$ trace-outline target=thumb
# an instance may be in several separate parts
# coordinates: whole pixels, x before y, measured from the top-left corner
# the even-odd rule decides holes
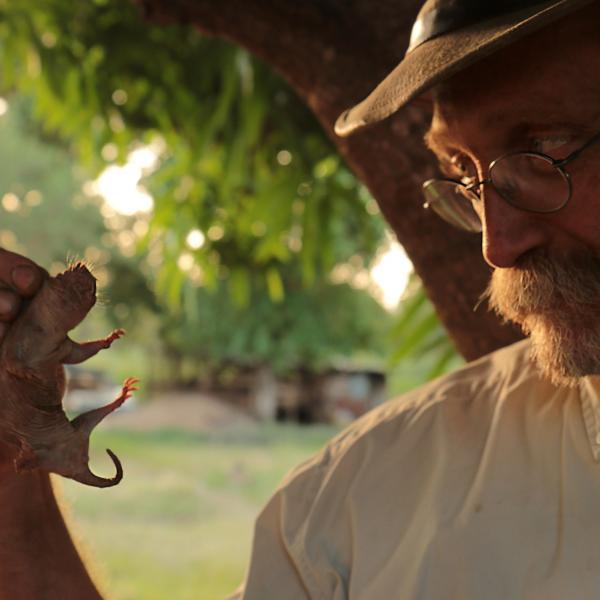
[[[0,248],[0,287],[7,287],[12,289],[21,295],[27,297],[35,294],[48,274],[43,268],[37,265],[32,261],[18,254]]]

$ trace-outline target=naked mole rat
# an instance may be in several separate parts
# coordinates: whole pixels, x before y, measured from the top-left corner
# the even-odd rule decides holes
[[[104,417],[117,408],[136,390],[137,379],[130,378],[125,381],[120,395],[108,405],[84,413],[69,421],[62,407],[62,400],[65,390],[65,376],[63,364],[79,364],[107,347],[124,334],[123,329],[116,330],[104,339],[76,344],[67,333],[81,322],[96,302],[96,280],[84,264],[79,261],[55,277],[47,277],[37,295],[26,305],[10,328],[0,348],[0,436],[7,442],[18,448],[19,452],[14,462],[17,471],[39,468],[95,487],[109,487],[119,483],[123,475],[121,463],[111,450],[106,449],[116,468],[116,475],[112,478],[102,478],[92,473],[89,467],[89,438],[92,430]]]

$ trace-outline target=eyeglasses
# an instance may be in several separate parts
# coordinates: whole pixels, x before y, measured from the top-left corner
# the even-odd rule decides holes
[[[570,200],[572,193],[571,177],[563,168],[575,159],[586,149],[600,139],[600,131],[580,147],[563,159],[557,160],[543,153],[528,151],[511,152],[503,155],[495,160],[489,165],[487,178],[468,184],[452,179],[430,179],[423,184],[425,199],[424,208],[433,210],[441,217],[456,227],[475,233],[482,232],[482,223],[474,205],[481,201],[481,186],[490,184],[509,205],[525,211],[542,214],[553,213],[563,208]]]

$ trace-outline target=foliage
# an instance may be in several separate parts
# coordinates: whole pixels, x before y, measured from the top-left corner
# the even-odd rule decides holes
[[[359,351],[382,355],[386,348],[386,334],[392,319],[366,292],[320,279],[310,287],[303,286],[301,275],[287,266],[284,283],[287,293],[275,310],[269,297],[259,285],[252,288],[249,307],[239,307],[222,281],[212,293],[190,280],[182,283],[183,313],[159,302],[149,284],[153,276],[142,256],[123,254],[115,240],[135,227],[137,217],[122,217],[117,231],[108,227],[116,216],[102,217],[105,206],[81,193],[83,174],[72,167],[72,159],[61,146],[39,139],[35,130],[28,127],[30,105],[15,96],[10,102],[8,114],[0,118],[0,165],[0,189],[5,192],[0,201],[4,209],[0,241],[7,248],[24,253],[54,272],[64,267],[67,255],[91,260],[101,284],[102,308],[94,310],[75,335],[80,339],[104,335],[110,327],[124,326],[128,331],[127,345],[131,353],[136,345],[144,350],[145,362],[129,354],[126,361],[120,354],[120,344],[99,359],[99,364],[111,366],[115,376],[125,375],[122,365],[135,366],[137,374],[155,378],[182,374],[176,365],[184,360],[192,377],[219,371],[224,365],[253,366],[269,363],[280,373],[299,368],[318,371],[337,356],[353,356]],[[168,359],[174,362],[174,373],[167,368],[159,373],[156,366]]]
[[[390,365],[395,366],[412,357],[418,357],[420,361],[426,362],[428,366],[425,373],[426,379],[432,379],[441,375],[457,365],[457,352],[442,326],[436,313],[417,277],[413,274],[393,327],[390,333],[392,339],[395,340],[394,349],[390,357]]]
[[[325,283],[307,289],[286,281],[287,295],[275,311],[267,296],[258,290],[253,292],[249,309],[242,309],[236,305],[223,285],[214,295],[202,290],[188,290],[192,297],[189,303],[188,320],[184,323],[172,318],[164,324],[163,339],[186,356],[207,367],[231,364],[238,366],[253,366],[268,364],[281,373],[301,368],[317,371],[328,367],[336,357],[352,357],[360,350],[371,353],[371,360],[378,355],[381,363],[388,347],[387,337],[392,318],[368,293],[354,289],[346,284],[336,285]]]
[[[185,26],[157,27],[141,21],[133,5],[110,0],[74,4],[59,0],[42,3],[18,0],[0,5],[0,90],[16,89],[27,96],[49,141],[61,140],[94,176],[108,165],[124,162],[139,145],[148,145],[160,156],[156,168],[147,170],[144,182],[156,200],[148,229],[144,214],[128,218],[103,209],[104,221],[92,217],[93,208],[74,190],[64,192],[59,210],[58,198],[36,207],[35,217],[49,224],[41,236],[36,218],[27,222],[23,214],[7,215],[5,226],[28,240],[27,253],[45,264],[58,260],[65,247],[111,270],[106,272],[107,316],[113,324],[136,330],[147,345],[156,335],[169,356],[189,356],[210,364],[225,360],[247,365],[271,359],[281,371],[303,366],[317,369],[334,356],[362,348],[375,353],[385,352],[389,319],[364,293],[328,283],[328,275],[336,264],[357,261],[367,267],[383,237],[384,226],[372,198],[345,167],[313,117],[281,80],[248,54],[221,41],[203,38]],[[420,304],[418,310],[407,307],[391,343],[401,342],[395,360],[403,359],[423,342],[428,355],[432,338],[443,335],[430,307]],[[451,352],[445,348],[427,371],[436,375],[447,363]],[[39,186],[31,173],[21,173],[13,187],[18,197],[27,193],[18,180]],[[191,247],[186,241],[191,230],[201,231],[201,247]],[[74,194],[78,209],[64,203]],[[51,166],[52,176],[61,177],[61,168]]]
[[[390,396],[396,396],[411,390],[427,381],[440,376],[463,365],[464,361],[455,348],[442,325],[417,276],[413,274],[403,300],[400,305],[389,333],[390,344],[393,349],[388,358],[388,391]]]
[[[76,3],[58,0],[43,3],[19,0],[4,4],[0,12],[1,86],[27,92],[34,100],[35,112],[49,134],[61,136],[98,173],[111,161],[123,162],[138,145],[152,143],[160,152],[159,166],[145,181],[157,201],[145,247],[161,257],[157,286],[161,296],[177,306],[185,277],[176,264],[182,252],[192,253],[205,286],[216,290],[224,279],[238,304],[247,304],[256,285],[265,288],[273,301],[281,301],[285,292],[284,273],[289,264],[300,271],[305,286],[313,283],[337,263],[359,253],[368,262],[382,238],[383,222],[367,213],[376,211],[374,202],[344,166],[313,117],[280,79],[243,51],[216,40],[204,38],[185,26],[156,27],[142,21],[134,6],[116,0]],[[195,228],[204,233],[204,244],[198,249],[185,248],[188,233]]]
[[[73,170],[72,161],[62,148],[43,143],[26,129],[28,106],[22,102],[15,102],[11,106],[8,114],[0,120],[0,187],[3,197],[3,211],[0,235],[0,244],[15,251],[26,251],[31,258],[50,268],[53,263],[65,263],[67,247],[74,256],[83,257],[92,240],[99,240],[106,231],[98,214],[98,209],[89,202],[85,202],[80,193],[81,180]]]

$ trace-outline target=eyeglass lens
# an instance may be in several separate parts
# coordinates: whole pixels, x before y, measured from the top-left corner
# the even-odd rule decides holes
[[[490,178],[495,189],[505,200],[515,207],[530,211],[543,213],[555,211],[563,206],[568,200],[570,192],[569,187],[569,182],[561,170],[555,167],[550,159],[540,155],[520,153],[506,156],[494,163],[490,170]]]
[[[530,153],[516,153],[500,158],[491,165],[489,177],[495,190],[510,204],[518,208],[534,212],[543,213],[552,212],[564,206],[570,197],[570,183],[563,171],[554,166],[551,159],[542,155]],[[423,187],[427,203],[437,214],[453,225],[472,232],[481,232],[481,222],[473,204],[479,201],[478,195],[461,184],[448,180],[439,179],[426,182]]]
[[[481,221],[472,204],[478,199],[474,192],[467,190],[464,186],[448,180],[430,180],[424,184],[423,190],[427,201],[427,205],[446,221],[459,228],[476,233],[481,231]]]

